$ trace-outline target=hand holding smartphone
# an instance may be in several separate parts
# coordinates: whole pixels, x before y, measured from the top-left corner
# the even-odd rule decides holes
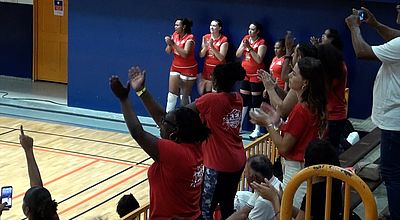
[[[366,14],[365,10],[361,9],[359,10],[358,11],[358,15],[361,22],[365,21],[366,19]]]
[[[11,208],[12,206],[12,197],[13,187],[11,186],[5,186],[1,188],[1,204],[6,204],[4,210],[7,210]]]

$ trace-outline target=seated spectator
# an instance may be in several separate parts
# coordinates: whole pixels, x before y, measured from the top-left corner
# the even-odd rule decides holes
[[[145,72],[136,67],[132,67],[129,72],[130,85],[124,87],[117,76],[112,76],[110,80],[110,85],[113,92],[120,102],[125,122],[131,135],[139,145],[154,161],[148,172],[148,178],[150,190],[150,219],[169,219],[172,217],[182,217],[185,219],[196,219],[201,215],[200,207],[201,185],[203,178],[204,169],[201,148],[201,142],[208,138],[210,131],[202,122],[198,114],[188,108],[182,107],[171,111],[167,113],[152,97],[149,91],[144,86]],[[130,87],[136,90],[136,94],[140,97],[152,117],[159,127],[161,139],[144,130],[135,113],[129,100]]]
[[[122,196],[117,205],[117,212],[121,218],[131,212],[140,207],[138,202],[135,197],[131,194],[127,194],[127,195]]]
[[[335,149],[329,142],[321,140],[315,140],[310,142],[306,150],[304,158],[305,160],[305,167],[320,164],[328,164],[337,166],[341,166]],[[326,178],[324,177],[313,177],[312,182],[311,215],[313,219],[324,219],[325,214]],[[261,195],[265,199],[269,200],[273,205],[275,212],[279,212],[280,206],[280,196],[276,189],[275,189],[268,183],[261,183],[253,182],[251,185],[255,191]],[[334,220],[341,219],[342,201],[341,181],[337,179],[333,179],[332,183],[331,202],[331,214],[330,219]],[[300,210],[294,207],[293,208],[293,217],[297,220],[305,219],[305,213],[306,195],[304,195]]]
[[[249,219],[256,220],[260,220],[275,219],[275,212],[271,203],[271,202],[259,196],[257,192],[253,193],[249,191],[238,191],[236,194],[234,206],[237,211],[228,218],[230,220]],[[276,190],[282,189],[282,185],[281,181],[273,175],[273,167],[271,162],[266,156],[262,155],[256,155],[249,158],[246,165],[245,170],[245,174],[246,178],[249,183],[255,182],[260,183],[265,179],[274,186]]]
[[[57,212],[57,204],[52,198],[50,193],[43,185],[39,169],[36,162],[33,151],[33,139],[30,137],[24,134],[22,124],[20,128],[21,133],[19,138],[22,148],[24,149],[27,161],[28,171],[30,182],[31,188],[24,195],[22,208],[24,213],[29,220],[58,220],[59,218]]]

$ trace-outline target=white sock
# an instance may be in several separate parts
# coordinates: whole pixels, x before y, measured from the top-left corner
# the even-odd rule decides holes
[[[169,92],[167,97],[167,101],[166,110],[167,113],[175,109],[176,104],[177,102],[178,96],[170,92]]]

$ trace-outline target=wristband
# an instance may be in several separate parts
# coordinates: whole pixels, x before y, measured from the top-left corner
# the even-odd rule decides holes
[[[140,97],[142,96],[145,91],[146,93],[146,87],[143,87],[142,89],[136,92],[137,96]]]
[[[253,194],[246,203],[247,206],[251,208],[254,208],[255,204],[256,201],[259,196],[260,195],[256,192],[253,193]]]

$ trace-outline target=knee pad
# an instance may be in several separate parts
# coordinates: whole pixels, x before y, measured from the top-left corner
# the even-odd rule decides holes
[[[252,106],[250,107],[255,108],[260,108],[262,101],[263,100],[262,95],[258,95],[256,96],[252,96]]]
[[[247,94],[242,94],[241,92],[241,96],[243,100],[243,106],[251,106],[252,102],[252,98],[251,95]]]
[[[177,102],[178,96],[170,92],[169,92],[167,97],[167,101],[166,110],[167,113],[171,111],[176,108],[175,107]]]

